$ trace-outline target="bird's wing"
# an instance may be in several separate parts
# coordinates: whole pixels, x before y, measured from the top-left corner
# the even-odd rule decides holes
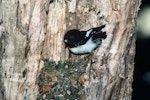
[[[106,32],[102,32],[101,30],[106,26],[104,25],[102,25],[102,26],[94,28],[92,28],[86,31],[80,31],[80,37],[79,35],[77,39],[78,43],[77,41],[76,46],[83,45],[92,37],[93,41],[94,40],[101,38],[99,39],[105,39],[107,35],[106,36]]]
[[[88,37],[90,36],[93,30],[94,29],[89,29],[89,30],[85,32],[85,36]]]
[[[91,30],[85,31],[81,31],[80,39],[77,40],[79,40],[78,45],[79,47],[79,45],[83,45],[90,39],[92,35],[91,36],[92,28]]]
[[[106,38],[107,37],[106,32],[103,32],[102,30],[105,26],[106,25],[102,25],[102,26],[94,28],[93,27],[93,31],[91,33],[93,41],[94,40],[101,39],[101,40]]]

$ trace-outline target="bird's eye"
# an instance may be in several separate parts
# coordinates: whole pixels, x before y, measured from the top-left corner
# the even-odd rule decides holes
[[[66,43],[69,41],[66,39],[63,41]]]

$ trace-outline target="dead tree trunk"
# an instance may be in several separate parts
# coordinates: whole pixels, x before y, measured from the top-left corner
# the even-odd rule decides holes
[[[103,41],[102,45],[96,50],[92,59],[93,64],[89,63],[86,69],[85,78],[86,82],[84,84],[85,92],[87,100],[130,100],[132,92],[132,86],[134,65],[135,45],[135,19],[139,10],[140,0],[123,0],[119,1],[107,0],[52,0],[0,0],[0,70],[0,84],[0,98],[8,100],[36,100],[38,93],[38,85],[35,84],[38,76],[43,65],[42,59],[47,59],[52,60],[57,62],[61,60],[63,61],[68,59],[68,50],[65,50],[63,42],[63,36],[66,31],[73,28],[83,29],[87,29],[101,25],[106,23],[106,28],[104,29],[107,33],[107,39]]]

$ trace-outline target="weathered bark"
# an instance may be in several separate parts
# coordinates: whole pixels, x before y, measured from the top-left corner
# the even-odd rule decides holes
[[[140,3],[140,0],[124,0],[120,1],[106,0],[107,1],[101,0],[70,0],[27,0],[0,0],[0,60],[1,78],[0,82],[3,83],[2,88],[0,95],[3,95],[6,100],[35,100],[37,96],[38,92],[38,87],[35,83],[40,71],[43,66],[43,62],[42,59],[47,58],[54,61],[64,60],[68,59],[68,50],[65,50],[63,42],[63,36],[66,31],[73,28],[86,29],[104,24],[106,24],[106,28],[104,29],[107,33],[107,39],[103,41],[102,45],[96,50],[91,60],[95,63],[91,65],[89,61],[87,68],[85,76],[86,80],[85,85],[85,89],[87,96],[87,100],[129,100],[131,99],[132,87],[134,63],[135,45],[135,18],[136,18]]]

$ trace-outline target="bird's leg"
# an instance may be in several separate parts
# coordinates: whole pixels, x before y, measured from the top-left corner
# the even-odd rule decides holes
[[[94,53],[95,52],[90,52],[92,53],[86,54],[88,55],[84,57],[84,58],[89,60],[93,58],[92,57]]]
[[[92,73],[93,67],[92,68],[93,62],[94,64],[92,57],[93,59],[93,54],[95,53],[92,53],[87,56],[85,57],[88,59],[89,65],[89,78],[90,78]]]
[[[71,58],[72,56],[71,52],[69,50],[69,57],[67,58]]]
[[[92,53],[89,55],[89,59],[92,67],[93,62],[94,63],[96,62],[93,61],[93,57],[94,53]]]

